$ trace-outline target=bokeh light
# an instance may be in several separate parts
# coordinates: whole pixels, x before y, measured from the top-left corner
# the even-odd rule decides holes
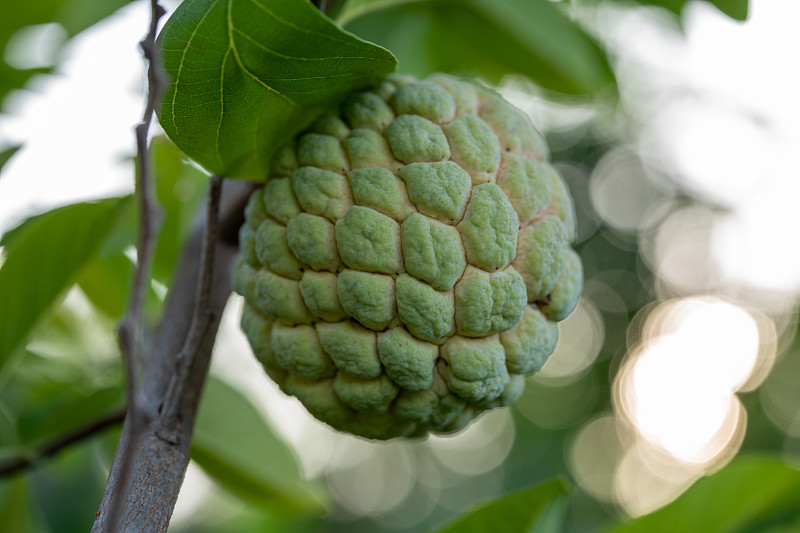
[[[604,341],[604,329],[602,316],[593,304],[585,298],[581,298],[576,308],[570,316],[558,324],[559,334],[559,342],[554,352],[536,375],[536,379],[549,380],[556,380],[560,384],[564,384],[575,379],[580,373],[589,368],[599,353]]]
[[[722,217],[716,229],[712,246],[712,251],[723,273],[732,283],[747,284],[761,291],[769,291],[772,299],[782,300],[777,293],[797,293],[800,289],[800,248],[789,244],[795,240],[800,223],[800,211],[796,207],[796,200],[800,195],[800,179],[788,179],[779,186],[773,183],[761,189],[741,208]]]
[[[456,473],[468,476],[483,474],[500,466],[510,451],[515,437],[514,427],[509,410],[496,410],[484,414],[471,424],[467,430],[450,437],[441,437],[433,436],[428,439],[428,445],[437,459],[443,466]]]
[[[672,500],[700,476],[716,470],[728,462],[742,445],[746,426],[746,412],[735,393],[757,386],[774,360],[776,345],[771,321],[758,312],[749,311],[722,299],[711,297],[694,297],[667,301],[645,310],[646,319],[632,322],[640,331],[616,378],[614,401],[617,414],[634,433],[636,438],[619,463],[615,482],[617,499],[629,514],[638,515],[651,511]]]
[[[652,231],[643,233],[640,240],[643,256],[660,281],[657,287],[662,298],[677,295],[688,295],[712,291],[718,288],[720,277],[719,270],[710,250],[716,214],[705,206],[691,205],[674,210]]]
[[[657,509],[675,498],[701,476],[717,470],[733,458],[744,440],[747,415],[736,393],[759,385],[775,360],[776,336],[772,321],[758,311],[750,311],[717,297],[694,297],[671,300],[647,307],[631,321],[630,350],[616,375],[613,399],[614,411],[597,416],[582,425],[573,438],[568,454],[570,470],[581,488],[598,500],[618,504],[628,515],[637,516]],[[784,423],[789,425],[800,410],[795,406],[791,414],[784,404]]]
[[[59,24],[53,23],[26,26],[21,28],[14,33],[6,44],[3,54],[4,61],[13,68],[23,70],[50,67],[57,63],[61,49],[68,38],[67,31]]]
[[[673,193],[667,181],[657,182],[651,175],[639,157],[633,151],[620,147],[610,151],[598,162],[593,171],[590,183],[592,203],[597,214],[610,226],[625,232],[636,232],[645,228],[648,222],[652,221],[651,214],[663,205],[671,200]]]
[[[710,462],[729,445],[733,429],[741,420],[730,413],[740,411],[734,393],[748,378],[755,366],[759,353],[759,332],[756,322],[745,310],[723,301],[698,298],[665,303],[653,313],[645,328],[647,332],[642,344],[630,358],[618,378],[618,406],[644,437],[682,461],[701,464]]]
[[[369,442],[355,439],[341,440],[329,463],[326,479],[332,495],[348,510],[357,515],[374,515],[384,513],[400,505],[410,493],[416,482],[413,457],[408,445],[397,443],[376,446]]]
[[[603,414],[584,424],[574,438],[568,451],[568,458],[570,470],[580,487],[598,500],[606,502],[617,502],[617,496],[614,490],[614,485],[619,465],[625,454],[626,448],[618,431],[618,418],[612,414]]]

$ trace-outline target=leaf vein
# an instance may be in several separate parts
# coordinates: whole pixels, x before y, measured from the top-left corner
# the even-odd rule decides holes
[[[350,46],[352,44],[345,40],[334,38],[333,36],[319,32],[314,31],[295,24],[281,17],[256,0],[249,0],[254,4],[274,19],[284,25],[296,31],[310,35],[317,36],[330,41],[337,42]]]
[[[231,52],[231,48],[228,48],[224,56],[220,70],[220,85],[219,89],[220,97],[220,108],[219,119],[215,137],[215,149],[217,157],[221,164],[223,164],[223,162],[220,145],[220,139],[223,120],[225,115],[224,111],[225,105],[224,84],[225,76],[225,71],[228,58]]]
[[[301,105],[264,82],[248,69],[243,62],[240,56],[233,37],[234,31],[232,16],[232,10],[233,0],[228,0],[228,26],[229,50],[232,50],[237,63],[244,73],[248,75],[252,79],[270,92],[274,93],[279,97],[283,99],[297,109],[305,109]]]
[[[173,126],[177,134],[178,129],[176,119],[175,108],[179,82],[186,55],[199,29],[218,1],[219,0],[214,0],[213,4],[210,4],[208,9],[195,27],[186,43],[186,46],[181,49],[181,59],[177,71],[174,83],[175,89],[172,96],[171,109],[171,115]]]
[[[233,28],[233,30],[259,48],[272,55],[286,59],[301,61],[309,61],[355,60],[359,60],[379,62],[383,62],[385,61],[379,58],[357,56],[344,56],[332,57],[334,56],[316,58],[312,57],[293,56],[279,52],[268,47],[258,41],[248,34],[237,28]],[[265,80],[269,78],[261,78]]]

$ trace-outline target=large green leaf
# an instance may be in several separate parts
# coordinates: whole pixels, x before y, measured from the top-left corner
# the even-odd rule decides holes
[[[238,391],[214,376],[210,376],[202,398],[192,444],[191,457],[207,472],[232,492],[249,502],[260,507],[290,514],[309,514],[320,513],[324,510],[319,493],[311,484],[302,480],[294,458],[286,445],[277,437],[264,419],[247,398]]]
[[[715,475],[701,479],[675,501],[658,511],[614,528],[608,533],[672,533],[680,531],[694,531],[706,533],[739,533],[763,531],[767,525],[772,526],[777,522],[795,519],[800,513],[800,471],[789,467],[778,458],[741,456]]]
[[[317,114],[349,93],[394,70],[397,61],[390,52],[344,32],[320,13],[306,0],[185,0],[167,22],[159,38],[165,69],[171,80],[163,99],[159,116],[162,127],[179,148],[210,171],[221,176],[262,181],[267,178],[268,164],[275,150],[310,123]]]
[[[396,54],[402,71],[422,76],[434,71],[448,71],[470,76],[479,76],[495,81],[510,73],[523,74],[545,88],[564,93],[581,94],[603,91],[613,86],[614,78],[603,51],[581,28],[571,21],[555,3],[548,0],[405,0],[383,0],[376,2],[358,0],[347,5],[339,17],[345,27],[364,38],[385,46]]]
[[[56,209],[23,222],[13,233],[13,238],[3,238],[5,260],[0,269],[0,370],[14,351],[20,347],[37,321],[75,280],[77,274],[97,250],[126,200],[117,197],[100,201],[74,204]]]
[[[522,533],[530,531],[551,503],[565,496],[567,492],[567,487],[562,479],[555,479],[533,487],[507,495],[485,505],[463,516],[453,523],[442,529],[439,533],[484,533],[488,531],[495,533]]]

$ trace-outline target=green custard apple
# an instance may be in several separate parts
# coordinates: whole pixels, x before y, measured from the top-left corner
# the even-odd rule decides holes
[[[575,211],[565,183],[548,161],[547,145],[526,116],[489,89],[439,73],[422,81],[392,75],[372,90],[352,94],[336,112],[324,115],[275,157],[268,181],[250,199],[240,237],[241,255],[235,271],[235,289],[246,299],[240,324],[264,369],[285,393],[296,396],[314,416],[339,430],[376,440],[458,431],[484,410],[511,404],[523,391],[526,376],[539,370],[556,347],[558,322],[571,313],[580,295],[583,274],[579,256],[569,247],[575,236]]]

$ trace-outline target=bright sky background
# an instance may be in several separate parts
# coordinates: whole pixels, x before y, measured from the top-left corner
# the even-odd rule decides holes
[[[133,166],[125,160],[135,153],[134,127],[143,111],[144,66],[137,44],[146,32],[149,14],[145,4],[138,2],[125,8],[109,19],[79,35],[63,49],[63,59],[56,76],[36,78],[30,91],[17,91],[4,101],[0,121],[0,140],[10,143],[24,143],[24,148],[4,167],[0,180],[0,233],[24,217],[56,205],[117,194],[132,189]]]

